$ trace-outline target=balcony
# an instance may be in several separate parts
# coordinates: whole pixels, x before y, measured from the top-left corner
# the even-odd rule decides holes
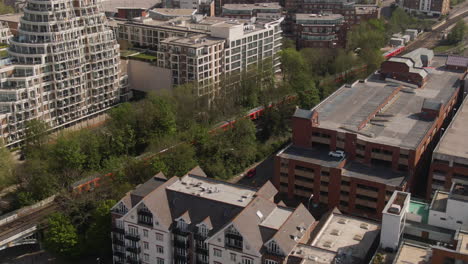
[[[126,234],[125,237],[126,239],[134,241],[138,241],[140,240],[140,236],[137,234]]]
[[[207,248],[203,248],[197,247],[195,251],[196,251],[196,253],[205,255],[209,255],[209,252]]]
[[[130,257],[127,258],[127,263],[130,264],[140,264],[142,263],[141,260],[140,260]]]
[[[121,258],[125,258],[126,254],[123,252],[118,251],[114,251],[113,254],[113,255]]]
[[[141,253],[141,247],[139,246],[127,246],[126,249],[127,251],[137,254]]]
[[[174,228],[173,231],[173,233],[179,235],[183,236],[187,236],[191,233],[186,230],[183,230],[179,228]]]
[[[119,238],[120,237],[114,234],[113,236],[113,240],[112,243],[116,245],[125,246],[125,243],[123,239]]]
[[[112,227],[112,232],[121,234],[125,234],[125,230],[122,228],[116,227]]]
[[[187,248],[191,245],[190,244],[188,240],[182,241],[184,240],[176,240],[178,239],[174,240],[173,245],[174,243],[174,247],[183,248]]]
[[[195,235],[194,233],[194,239],[196,240],[203,241],[208,237],[203,235],[202,235],[198,233],[196,233]]]

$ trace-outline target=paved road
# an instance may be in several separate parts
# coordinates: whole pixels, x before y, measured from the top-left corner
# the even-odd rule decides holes
[[[275,154],[270,156],[263,161],[255,164],[247,169],[240,175],[234,178],[232,181],[241,184],[250,186],[259,187],[268,181],[272,179],[274,171],[274,158]],[[250,178],[245,177],[248,171],[254,168],[256,169],[256,174],[254,177]]]

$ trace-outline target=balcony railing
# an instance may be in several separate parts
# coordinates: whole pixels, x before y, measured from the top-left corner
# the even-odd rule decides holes
[[[187,241],[177,240],[178,239],[174,240],[174,243],[173,243],[175,247],[184,248],[188,248],[190,245],[188,239]]]
[[[127,257],[127,263],[130,264],[140,264],[142,263],[141,260],[136,259],[131,257]]]
[[[126,250],[133,253],[138,254],[141,252],[141,247],[137,246],[128,246],[127,245]]]
[[[179,235],[183,236],[187,236],[191,233],[186,230],[183,230],[179,228],[175,228],[174,230],[173,228],[173,233]]]
[[[129,234],[131,233],[125,235],[125,237],[126,239],[134,241],[138,241],[140,240],[140,236],[137,234]]]
[[[112,227],[112,232],[123,234],[125,234],[125,230],[122,228],[116,227]]]
[[[112,240],[113,244],[114,244],[122,246],[125,246],[125,241],[118,236],[114,234],[113,237],[113,242]]]

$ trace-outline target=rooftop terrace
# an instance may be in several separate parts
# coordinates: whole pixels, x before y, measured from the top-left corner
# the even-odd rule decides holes
[[[330,167],[338,167],[341,162],[344,158],[339,158],[328,155],[328,149],[314,148],[302,148],[294,145],[290,145],[283,150],[278,153],[277,155],[283,158],[295,160],[302,161],[309,163],[319,164],[323,166]]]
[[[310,245],[318,248],[335,252],[348,258],[360,259],[360,260],[364,259],[375,240],[380,232],[380,225],[376,222],[344,215],[334,213],[326,220],[326,224],[322,228],[319,234],[314,239]]]
[[[407,243],[403,243],[393,263],[396,264],[407,264],[412,263],[419,264],[423,264],[430,263],[426,260],[426,256],[428,253],[428,248],[421,246]]]
[[[425,99],[445,103],[453,96],[459,86],[460,73],[449,71],[444,67],[445,57],[435,57],[428,69],[429,73],[428,81],[423,88],[415,89],[407,87],[402,84],[379,80],[377,76],[372,76],[365,82],[358,82],[351,86],[345,85],[339,89],[316,108],[319,119],[319,127],[327,129],[356,133],[361,140],[400,147],[410,149],[414,149],[419,145],[434,121],[423,120],[419,116]]]

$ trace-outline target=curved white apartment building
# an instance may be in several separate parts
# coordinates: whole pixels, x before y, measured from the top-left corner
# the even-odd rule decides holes
[[[119,46],[112,31],[107,25],[106,17],[100,9],[100,0],[27,0],[20,23],[17,36],[10,39],[9,58],[0,61],[0,132],[7,145],[13,145],[21,141],[24,135],[25,121],[33,119],[43,120],[52,128],[64,127],[93,116],[128,98],[129,94],[126,82],[126,75],[122,73],[120,67]]]

